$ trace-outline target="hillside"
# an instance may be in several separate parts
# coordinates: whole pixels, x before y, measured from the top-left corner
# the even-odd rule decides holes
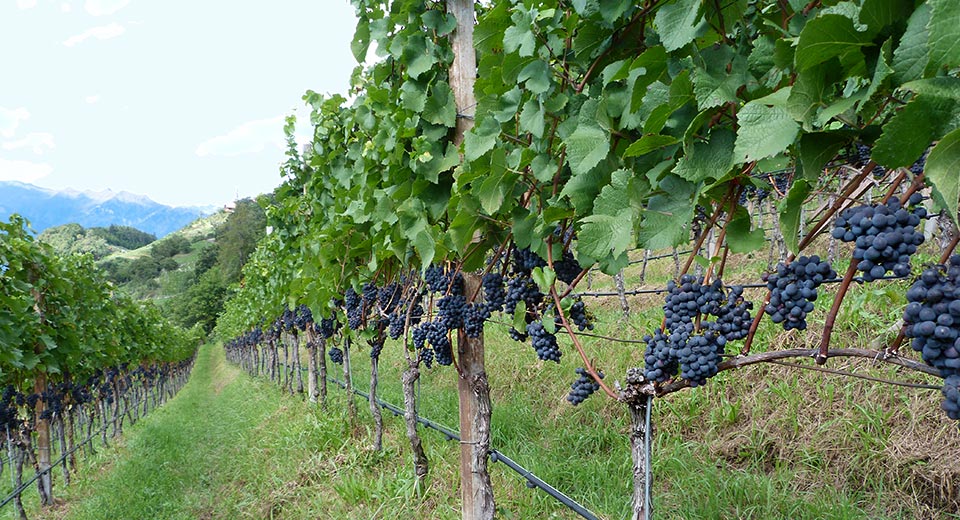
[[[71,223],[77,223],[84,227],[106,227],[112,225],[129,226],[162,237],[186,225],[199,217],[210,213],[211,208],[185,207],[173,207],[157,203],[145,196],[107,190],[99,192],[68,190],[57,191],[19,182],[0,181],[0,220],[7,220],[11,214],[18,213],[29,220],[34,230],[41,232],[50,227]]]

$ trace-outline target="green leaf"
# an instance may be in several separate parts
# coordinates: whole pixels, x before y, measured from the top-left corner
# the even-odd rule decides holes
[[[503,40],[504,50],[508,53],[513,53],[519,50],[519,55],[523,57],[533,56],[536,45],[535,35],[531,29],[532,25],[532,19],[527,25],[511,25],[503,34]]]
[[[452,90],[446,82],[439,82],[432,87],[430,97],[426,99],[422,114],[423,119],[431,123],[451,127],[456,126],[456,108]]]
[[[505,153],[502,148],[497,148],[491,154],[490,172],[484,179],[482,183],[475,193],[480,202],[483,209],[488,215],[495,215],[500,209],[508,193],[512,192],[517,176],[507,170]]]
[[[673,175],[668,175],[661,181],[660,188],[664,193],[650,198],[647,208],[642,214],[642,218],[638,240],[640,245],[648,249],[660,249],[672,247],[688,240],[689,225],[692,220],[695,205],[693,199],[698,190],[698,186]]]
[[[932,75],[939,71],[947,70],[960,66],[960,19],[960,3],[956,0],[929,0],[932,11],[928,26],[929,34],[929,61],[926,68],[927,75]]]
[[[925,3],[918,6],[908,20],[907,27],[893,56],[894,82],[903,83],[921,78],[929,60],[929,51],[928,44],[929,34],[927,25],[930,20],[930,5]]]
[[[678,141],[675,137],[656,134],[650,134],[642,137],[630,145],[624,153],[624,157],[635,157],[643,155],[664,147],[677,143]]]
[[[727,242],[732,253],[748,253],[759,249],[764,246],[765,242],[764,232],[762,228],[752,229],[752,220],[750,215],[744,207],[738,207],[733,218],[728,225],[727,234]]]
[[[621,169],[612,174],[610,183],[602,189],[594,206],[594,214],[582,219],[583,224],[579,237],[577,250],[580,254],[595,260],[599,260],[621,255],[631,246],[636,212],[631,203],[630,196],[630,184],[632,175],[630,171]]]
[[[748,81],[746,57],[735,53],[731,46],[720,46],[701,51],[701,57],[704,63],[704,67],[694,67],[693,77],[694,93],[698,106],[701,110],[722,105],[737,100],[737,90]]]
[[[524,105],[519,118],[520,130],[531,133],[536,138],[542,138],[545,128],[545,117],[546,113],[541,103],[536,99],[530,99]]]
[[[901,0],[864,0],[860,9],[859,18],[861,24],[865,24],[873,34],[878,33],[887,26],[897,23],[910,15],[912,5],[908,2]]]
[[[829,161],[833,159],[846,142],[846,140],[835,134],[824,132],[804,134],[801,138],[799,145],[799,159],[801,167],[802,177],[812,183],[816,183],[822,174],[822,169]]]
[[[423,111],[426,101],[426,86],[412,80],[406,80],[401,87],[400,98],[404,108],[417,113]]]
[[[594,121],[590,119],[581,118],[578,125],[572,134],[564,140],[566,147],[566,154],[568,163],[574,176],[580,175],[589,171],[608,155],[610,145],[608,132],[604,130]]]
[[[700,21],[700,0],[678,0],[672,3],[668,3],[658,9],[655,18],[656,28],[664,47],[668,51],[673,51],[685,46],[696,38],[701,28],[705,25],[705,21]]]
[[[708,178],[718,179],[724,176],[732,167],[734,163],[734,136],[732,132],[724,128],[718,128],[711,132],[709,140],[705,142],[697,142],[691,147],[689,152],[679,159],[673,171],[677,175],[686,180],[695,183],[703,181]]]
[[[883,128],[883,134],[878,138],[872,151],[872,159],[889,168],[893,168],[911,165],[927,148],[931,142],[960,126],[960,79],[945,77],[914,81],[906,84],[902,88],[917,92],[916,96],[893,117]]]
[[[800,35],[795,54],[795,66],[800,72],[833,58],[852,52],[859,52],[859,48],[871,44],[870,33],[857,31],[851,19],[845,16],[837,14],[827,14],[818,17],[806,23]]]
[[[736,163],[752,161],[775,155],[787,149],[794,141],[800,129],[800,125],[794,120],[780,103],[771,96],[747,103],[738,113],[738,119],[739,125],[734,154]],[[784,88],[776,94],[780,95],[787,94],[789,88]],[[766,104],[771,101],[775,104]]]
[[[407,73],[410,77],[415,79],[428,70],[435,64],[435,58],[432,51],[433,43],[427,41],[423,35],[418,34],[410,37],[403,48],[402,61],[407,67]]]
[[[811,186],[805,179],[795,179],[786,197],[782,203],[779,219],[782,234],[785,244],[790,252],[797,253],[799,248],[799,236],[800,214],[803,208],[804,201],[811,191]]]
[[[545,92],[549,89],[552,78],[548,64],[542,60],[534,60],[527,65],[520,73],[517,79],[520,82],[525,82],[526,89],[532,93],[537,94],[541,94]]]
[[[352,53],[358,63],[362,63],[365,61],[370,42],[370,33],[369,22],[362,18],[358,22],[355,33],[350,45]]]
[[[824,63],[808,69],[800,73],[791,90],[786,107],[793,118],[802,122],[805,129],[811,130],[811,124],[817,115],[819,109],[825,106],[834,99],[834,83],[840,79],[838,69],[830,63]]]
[[[538,286],[541,292],[549,293],[551,287],[556,279],[556,275],[553,269],[546,267],[535,267],[531,273],[531,277]]]
[[[938,206],[944,209],[953,221],[958,223],[958,197],[960,197],[960,129],[956,129],[944,137],[930,152],[927,158],[924,171],[926,178],[930,180],[933,186],[933,197]]]
[[[466,161],[474,161],[493,148],[497,141],[500,131],[500,127],[496,120],[492,118],[483,118],[478,125],[465,135],[464,144],[464,157]]]

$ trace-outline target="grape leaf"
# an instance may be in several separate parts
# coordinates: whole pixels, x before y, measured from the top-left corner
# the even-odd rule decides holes
[[[931,16],[928,24],[929,36],[929,61],[926,67],[926,75],[932,75],[939,71],[951,69],[960,65],[960,37],[958,37],[958,27],[960,27],[960,3],[956,0],[930,0],[931,10]]]
[[[727,242],[732,253],[746,253],[760,249],[765,243],[764,231],[762,228],[752,229],[752,220],[748,211],[743,206],[738,206],[727,228]]]
[[[954,222],[958,222],[958,197],[960,197],[960,129],[955,129],[940,140],[927,156],[924,172],[933,185],[933,197],[938,206],[942,207]]]
[[[734,164],[734,134],[729,130],[722,128],[718,128],[712,131],[708,141],[695,143],[684,156],[680,158],[672,172],[690,182],[701,182],[708,178],[718,179],[724,176]]]
[[[667,3],[658,9],[655,18],[657,30],[664,47],[668,51],[674,51],[686,45],[694,40],[706,22],[701,20],[700,11],[701,0],[678,0],[672,3]]]
[[[805,134],[801,137],[799,145],[799,159],[803,178],[811,182],[816,182],[822,174],[822,168],[833,158],[846,142],[846,140],[835,134],[824,132]]]
[[[748,103],[737,113],[740,126],[737,131],[737,138],[734,152],[735,162],[744,162],[756,160],[775,155],[787,149],[794,141],[801,126],[794,120],[783,106],[783,98],[789,95],[790,87],[786,87],[771,95]]]
[[[675,137],[656,134],[650,134],[644,136],[637,140],[628,147],[624,153],[624,157],[634,157],[643,155],[655,150],[674,144],[678,142]]]
[[[803,179],[795,179],[785,199],[781,204],[780,213],[779,217],[781,230],[785,245],[793,253],[797,253],[799,248],[799,235],[800,215],[803,208],[804,201],[811,191],[810,183]]]
[[[835,57],[854,51],[858,51],[859,47],[871,45],[870,33],[857,31],[852,20],[846,16],[835,14],[824,14],[806,23],[800,35],[795,54],[795,66],[800,72]]]
[[[602,129],[597,122],[587,118],[580,118],[577,127],[570,136],[565,139],[567,160],[574,176],[580,175],[589,171],[605,158],[609,150],[610,145],[608,132]]]

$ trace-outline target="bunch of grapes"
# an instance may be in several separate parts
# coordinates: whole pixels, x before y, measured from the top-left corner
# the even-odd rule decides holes
[[[677,344],[678,349],[676,353],[680,365],[681,377],[688,380],[693,387],[705,384],[707,379],[718,373],[718,365],[726,343],[726,337],[708,328],[700,334],[690,334],[683,340]],[[692,329],[692,324],[687,324],[685,328]]]
[[[307,325],[313,321],[312,312],[308,306],[302,304],[297,307],[295,323],[296,328],[301,331],[306,331]]]
[[[374,359],[378,359],[382,351],[385,342],[383,336],[378,336],[377,338],[368,341],[371,348],[370,353],[370,357]]]
[[[427,323],[422,325],[413,327],[411,330],[411,337],[414,347],[419,350],[423,349],[427,338]]]
[[[558,279],[568,284],[570,284],[579,276],[583,269],[572,253],[569,251],[564,251],[561,259],[554,262],[554,270]]]
[[[594,326],[587,311],[584,303],[579,299],[574,302],[570,309],[569,314],[570,318],[580,331],[593,330]]]
[[[567,401],[576,406],[584,401],[595,392],[600,389],[600,384],[583,368],[578,368],[574,371],[578,374],[578,378],[571,386],[571,390],[567,397]],[[597,372],[601,379],[605,378],[603,372]]]
[[[500,273],[492,272],[484,275],[482,279],[482,285],[487,306],[490,311],[502,311],[505,303],[506,295],[504,288],[503,276]]]
[[[528,274],[537,267],[543,267],[547,265],[545,260],[528,248],[517,248],[515,247],[513,251],[514,271],[519,274]]]
[[[361,301],[360,297],[352,287],[349,287],[345,293],[344,299],[348,321],[348,327],[353,330],[357,330],[361,327],[363,318]]]
[[[424,280],[431,292],[445,292],[449,283],[449,278],[445,275],[445,271],[443,267],[436,265],[431,265],[426,268],[424,275]]]
[[[405,326],[406,318],[405,314],[398,311],[390,314],[388,318],[389,322],[388,327],[388,334],[390,338],[395,340],[400,338],[403,334]]]
[[[399,284],[395,283],[391,283],[380,289],[377,298],[381,311],[386,314],[389,314],[393,312],[401,302],[401,288]]]
[[[913,339],[911,345],[914,350],[921,352],[925,362],[940,370],[942,375],[947,376],[960,374],[960,287],[960,255],[953,255],[949,261],[949,266],[935,266],[925,269],[919,278],[907,292],[908,304],[904,312],[905,335]]]
[[[546,330],[541,322],[535,321],[527,325],[526,330],[531,339],[532,345],[536,352],[539,359],[546,361],[550,360],[559,363],[562,353],[559,348],[555,335],[550,333]]]
[[[537,308],[544,298],[544,294],[539,289],[539,288],[529,275],[522,275],[509,279],[507,286],[507,291],[504,306],[505,311],[510,314],[514,313],[519,302],[524,301],[528,310]]]
[[[336,330],[337,322],[332,318],[322,318],[319,324],[315,324],[317,331],[322,338],[327,339],[331,338],[334,334]]]
[[[703,284],[703,280],[688,274],[681,276],[679,284],[672,280],[668,281],[664,308],[666,321],[666,329],[671,331],[687,323],[692,323],[698,315],[716,315],[725,299],[722,289],[722,282],[718,279],[707,285]]]
[[[452,352],[452,346],[449,340],[448,331],[442,322],[436,321],[424,323],[422,326],[426,328],[426,341],[432,346],[438,365],[447,366],[451,365],[453,361]]]
[[[733,341],[745,338],[748,334],[752,321],[750,311],[753,307],[753,303],[744,299],[742,286],[738,285],[729,287],[725,302],[717,311],[716,330],[724,336],[727,341]]]
[[[778,263],[776,273],[765,275],[767,286],[771,292],[770,301],[764,310],[769,314],[774,323],[782,323],[785,330],[805,330],[807,326],[805,316],[814,309],[814,301],[818,298],[817,288],[826,280],[835,278],[836,274],[829,262],[822,260],[816,255],[799,257],[791,264]]]
[[[432,367],[432,364],[434,360],[434,352],[431,348],[427,348],[420,351],[420,360],[428,369]]]
[[[379,290],[375,284],[371,282],[368,282],[362,286],[362,296],[364,307],[369,310],[373,308],[374,305],[377,301]]]
[[[679,367],[679,363],[676,357],[671,356],[669,338],[663,331],[657,330],[651,335],[645,335],[643,338],[647,345],[645,353],[645,367],[644,376],[646,379],[658,382],[664,382],[677,373]]]
[[[328,352],[329,357],[332,362],[336,364],[342,364],[344,360],[344,354],[342,350],[336,346],[332,346]]]
[[[453,330],[458,329],[462,326],[467,305],[464,295],[450,294],[439,299],[437,303],[437,311],[438,321],[443,324],[445,330]]]
[[[902,207],[898,199],[893,198],[886,204],[864,205],[845,209],[837,219],[832,234],[834,238],[847,242],[856,242],[853,257],[858,262],[857,267],[863,274],[863,279],[868,282],[882,277],[890,270],[897,276],[907,276],[910,272],[910,257],[924,241],[923,233],[916,230],[921,220],[927,217],[926,209],[918,204],[924,199],[920,194],[916,193],[909,198],[908,207]]]
[[[479,338],[482,334],[484,326],[484,322],[492,315],[487,305],[480,303],[472,303],[467,305],[463,315],[463,329],[466,335],[471,338]]]

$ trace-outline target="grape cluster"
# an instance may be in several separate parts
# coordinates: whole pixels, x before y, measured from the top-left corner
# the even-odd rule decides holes
[[[458,329],[462,326],[467,305],[466,299],[463,295],[455,294],[451,294],[440,298],[437,302],[437,311],[438,321],[443,324],[445,330],[453,330]]]
[[[853,257],[858,262],[857,269],[863,273],[863,279],[868,282],[882,277],[890,270],[897,276],[907,276],[910,272],[910,257],[924,241],[923,233],[917,231],[917,227],[927,215],[926,209],[918,204],[924,199],[916,193],[909,198],[908,207],[902,207],[898,199],[892,199],[886,204],[864,205],[845,209],[837,219],[832,234],[834,238],[847,242],[855,242]]]
[[[403,335],[405,326],[406,318],[405,314],[398,312],[394,312],[389,315],[388,334],[390,338],[395,340],[400,338]]]
[[[905,335],[913,339],[911,345],[914,350],[921,352],[925,362],[940,370],[942,375],[960,375],[960,287],[960,255],[953,255],[949,261],[949,266],[935,266],[925,269],[919,278],[907,292],[908,304],[904,311]]]
[[[543,267],[547,265],[545,260],[528,248],[514,248],[513,254],[514,264],[514,268],[517,273],[526,273],[528,274],[537,267]]]
[[[752,303],[743,299],[743,286],[733,286],[725,293],[722,281],[718,279],[709,284],[690,275],[683,275],[678,282],[668,281],[664,307],[665,317],[665,328],[643,337],[646,344],[644,377],[656,382],[665,382],[678,373],[693,386],[698,386],[717,373],[720,360],[727,342],[746,337],[751,323],[750,312]],[[708,321],[708,317],[715,317],[716,321]]]
[[[571,386],[571,390],[566,399],[574,406],[576,406],[584,401],[595,392],[600,389],[600,384],[583,368],[578,368],[574,371],[578,374],[578,378]],[[605,377],[602,371],[597,373],[602,380]]]
[[[569,317],[578,328],[580,331],[593,330],[595,326],[590,322],[590,317],[586,310],[585,304],[580,300],[573,303],[569,311]]]
[[[679,363],[676,357],[671,355],[670,350],[670,341],[667,335],[662,331],[658,330],[651,334],[645,335],[643,338],[647,345],[645,353],[645,368],[644,375],[646,379],[658,382],[664,382],[677,373],[679,367]]]
[[[464,286],[463,277],[458,271],[454,277],[454,274],[441,266],[431,265],[426,270],[424,274],[424,280],[431,292],[446,294],[458,294],[462,295]]]
[[[361,298],[351,286],[345,293],[344,298],[345,305],[348,321],[348,327],[353,330],[357,330],[361,327],[363,318]]]
[[[482,279],[482,285],[487,306],[490,311],[502,311],[505,303],[506,295],[504,288],[503,276],[500,273],[492,272],[484,275]]]
[[[327,339],[331,338],[334,334],[336,330],[337,322],[332,318],[322,318],[319,324],[315,324],[316,329],[319,334],[322,338]]]
[[[448,331],[441,322],[434,321],[423,324],[422,327],[426,327],[426,340],[431,346],[434,352],[436,360],[439,365],[446,366],[451,365],[453,361],[452,352],[452,346],[447,335]]]
[[[371,282],[368,282],[362,286],[362,298],[364,307],[368,310],[373,308],[377,301],[379,290],[375,284]]]
[[[427,336],[427,328],[424,324],[420,326],[416,326],[411,329],[411,337],[414,347],[418,350],[424,349]]]
[[[569,251],[564,251],[561,259],[554,262],[554,270],[558,279],[568,284],[570,284],[579,276],[583,269],[572,253]]]
[[[826,280],[836,278],[836,274],[828,261],[822,260],[816,255],[800,257],[790,264],[779,263],[775,273],[765,275],[767,286],[771,293],[769,302],[765,309],[774,323],[782,323],[785,330],[805,330],[807,326],[805,318],[814,308],[814,302],[818,296],[817,288]]]
[[[925,162],[927,158],[928,153],[926,150],[921,157],[910,166],[909,171],[915,175],[923,173],[925,166]]]
[[[912,338],[911,345],[913,349],[920,352],[925,362],[938,369],[945,379],[943,391],[944,400],[941,406],[951,419],[960,420],[960,345],[960,255],[953,255],[946,266],[933,266],[926,268],[907,292],[908,304],[904,310],[905,336]]]
[[[718,310],[716,324],[717,331],[724,336],[727,341],[733,341],[745,338],[748,334],[752,321],[750,311],[753,307],[753,302],[743,299],[743,286],[738,285],[729,287],[725,302]]]
[[[331,361],[336,364],[342,364],[344,360],[344,355],[343,351],[339,348],[334,346],[329,349],[328,354]]]
[[[534,321],[526,326],[526,331],[530,338],[539,359],[546,361],[550,360],[559,363],[562,353],[559,348],[555,335],[550,333],[546,330],[541,322]]]
[[[716,315],[725,299],[722,289],[722,282],[718,279],[708,285],[690,274],[681,276],[679,284],[672,280],[668,282],[664,308],[666,329],[673,330],[687,323],[692,323],[698,315]]]
[[[395,283],[389,283],[378,291],[377,300],[381,311],[386,314],[391,314],[401,302],[401,296],[402,290],[399,284]]]
[[[434,360],[434,353],[432,349],[422,349],[420,353],[420,361],[428,368],[432,368],[432,364]]]
[[[507,313],[512,314],[514,313],[519,302],[524,301],[528,310],[536,308],[544,300],[544,295],[536,284],[529,275],[522,275],[509,279],[507,286],[507,292],[505,298],[504,308]]]
[[[713,330],[707,329],[701,334],[692,334],[692,324],[686,324],[682,334],[689,336],[678,344],[679,348],[676,353],[679,363],[682,378],[687,379],[693,387],[705,384],[707,379],[718,373],[718,365],[726,343],[726,338]]]
[[[296,308],[295,327],[301,331],[305,331],[309,323],[313,322],[312,312],[308,306],[301,304]]]
[[[463,315],[463,329],[465,334],[471,338],[479,338],[482,334],[485,321],[492,315],[486,304],[480,303],[472,303],[467,305]]]
[[[370,353],[370,357],[373,359],[378,359],[382,351],[384,344],[384,340],[382,336],[379,336],[374,339],[368,341],[371,348]]]

